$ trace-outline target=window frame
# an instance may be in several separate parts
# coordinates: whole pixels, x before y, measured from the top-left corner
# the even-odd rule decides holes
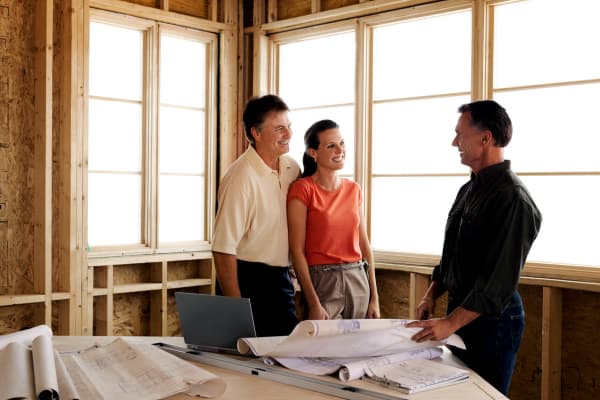
[[[279,50],[280,46],[305,40],[316,39],[321,37],[344,33],[354,32],[358,40],[357,20],[352,19],[325,25],[318,28],[318,34],[313,34],[314,30],[309,31],[305,30],[283,32],[274,34],[269,37],[269,56],[268,81],[269,92],[279,93]],[[358,100],[357,91],[355,91],[354,102],[355,115],[354,122],[354,146],[355,146],[353,179],[359,182],[358,177],[360,173],[364,174],[364,158],[357,156],[362,153],[358,151],[360,145],[361,150],[364,146],[363,141],[364,135],[359,135],[358,124],[362,122],[362,114],[356,111],[358,106]],[[355,84],[359,80],[358,75],[364,72],[360,68],[362,64],[357,62],[355,65]],[[347,106],[349,103],[335,103],[327,105],[327,108],[339,106]],[[317,109],[321,107],[302,107],[298,110],[306,110]],[[305,133],[294,131],[294,135],[302,135]],[[367,199],[363,199],[366,211]],[[292,120],[292,129],[295,121]]]
[[[472,13],[471,74],[471,99],[491,98],[495,91],[493,84],[493,7],[515,0],[487,0],[481,1],[459,0],[448,0],[425,5],[415,4],[397,5],[397,10],[379,12],[376,10],[366,9],[362,12],[341,9],[323,14],[296,18],[289,21],[279,21],[262,25],[262,32],[268,44],[258,50],[258,59],[268,59],[268,69],[267,90],[278,93],[276,82],[277,74],[277,44],[327,34],[336,24],[351,23],[356,24],[357,43],[356,96],[356,135],[355,174],[357,182],[363,187],[367,228],[370,235],[371,229],[370,201],[371,195],[371,177],[370,165],[372,133],[372,95],[370,91],[371,73],[368,62],[372,52],[372,27],[403,20],[415,19],[468,8]],[[586,282],[600,282],[600,268],[594,265],[584,266],[554,262],[527,261],[523,279],[555,279],[561,281],[552,283],[563,287],[578,288]],[[375,256],[379,265],[384,265],[388,268],[404,270],[412,272],[424,272],[437,264],[441,255],[441,248],[439,255],[419,254],[384,251],[375,251]],[[468,177],[467,173],[459,175]],[[566,281],[579,282],[574,284]]]
[[[200,30],[196,28],[174,25],[156,20],[98,9],[91,7],[84,24],[85,39],[84,62],[84,83],[83,153],[86,160],[88,154],[89,74],[89,26],[92,21],[141,30],[143,36],[142,97],[142,116],[141,120],[142,138],[142,186],[141,223],[141,243],[127,245],[87,246],[88,259],[105,257],[209,251],[214,218],[217,171],[216,151],[217,123],[217,88],[219,37],[218,33]],[[163,32],[169,35],[182,37],[203,42],[206,46],[206,85],[204,141],[205,179],[203,194],[205,200],[203,233],[205,240],[159,244],[158,239],[158,199],[159,191],[158,184],[159,96],[159,63],[160,37]],[[86,161],[83,165],[82,184],[84,196],[84,202],[82,211],[84,243],[88,243],[88,205],[87,201],[88,185],[88,169]]]

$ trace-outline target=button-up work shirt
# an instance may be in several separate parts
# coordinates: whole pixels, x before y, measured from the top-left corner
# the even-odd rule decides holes
[[[500,314],[516,289],[520,274],[531,246],[539,231],[542,217],[526,188],[510,168],[510,161],[506,161],[493,165],[471,175],[471,180],[462,186],[450,211],[446,225],[444,245],[440,264],[434,269],[432,279],[442,283],[447,290],[452,304],[466,309],[484,314]]]

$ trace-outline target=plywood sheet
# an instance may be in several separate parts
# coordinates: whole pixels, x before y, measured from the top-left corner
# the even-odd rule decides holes
[[[12,333],[24,329],[33,327],[38,325],[33,317],[36,313],[36,308],[40,306],[36,304],[28,304],[26,305],[8,306],[0,307],[0,334]]]
[[[141,5],[155,8],[159,8],[160,6],[160,0],[124,0],[124,1]]]
[[[357,4],[359,3],[359,0],[321,0],[321,11],[330,10],[340,8],[346,6]]]
[[[4,218],[5,224],[5,249],[1,255],[5,258],[2,280],[3,294],[28,294],[33,292],[33,191],[34,161],[31,156],[34,152],[33,128],[34,104],[34,76],[33,31],[34,1],[2,0],[0,4],[0,197],[5,203]]]
[[[114,285],[119,285],[141,283],[148,283],[153,282],[152,275],[152,270],[153,264],[133,264],[131,265],[119,265],[114,267]]]
[[[209,0],[169,0],[169,11],[180,13],[186,15],[192,16],[205,19],[209,19],[208,10]]]
[[[311,13],[311,0],[279,0],[277,3],[277,14],[279,20],[308,15]]]
[[[380,302],[381,318],[409,318],[409,296],[410,274],[403,272],[384,270],[376,270],[376,277],[378,288]]]
[[[185,261],[169,262],[167,266],[167,280],[170,281],[187,279],[210,278],[210,260],[189,260]]]
[[[600,293],[568,290],[563,290],[563,297],[562,372],[562,399],[566,400],[573,399],[596,399],[600,390],[600,340],[598,335],[600,327]]]
[[[149,323],[150,315],[150,297],[148,292],[136,293],[118,295],[114,295],[113,335],[126,336],[146,336],[150,335]]]

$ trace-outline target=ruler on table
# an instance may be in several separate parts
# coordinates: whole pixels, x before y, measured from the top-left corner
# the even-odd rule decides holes
[[[218,353],[203,352],[164,343],[153,343],[158,347],[181,358],[247,374],[294,386],[337,397],[350,400],[408,400],[403,397],[389,395],[359,387],[349,385],[339,382],[321,379],[319,377],[302,375],[290,370],[266,365],[259,359],[254,358],[242,359]]]

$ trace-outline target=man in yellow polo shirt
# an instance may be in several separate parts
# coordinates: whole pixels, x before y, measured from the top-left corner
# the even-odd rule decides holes
[[[250,144],[245,152],[230,166],[220,184],[218,195],[218,206],[212,251],[217,273],[218,285],[217,292],[226,296],[250,298],[258,337],[288,335],[298,322],[294,304],[294,289],[289,276],[289,254],[286,209],[286,198],[289,185],[300,175],[299,165],[288,155],[291,132],[287,105],[276,95],[267,95],[262,97],[250,99],[244,111],[243,118],[245,133]]]

